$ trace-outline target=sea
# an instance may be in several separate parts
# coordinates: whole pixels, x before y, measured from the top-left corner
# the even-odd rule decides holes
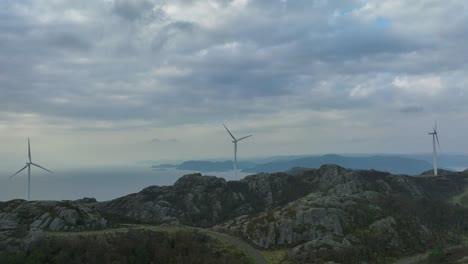
[[[43,172],[36,168],[32,168],[31,177],[31,200],[74,200],[86,197],[90,197],[95,198],[99,201],[105,201],[110,200],[133,193],[138,192],[147,187],[156,185],[161,186],[171,185],[181,177],[187,174],[196,173],[196,171],[185,171],[174,169],[155,169],[144,167],[108,167],[104,168],[89,168],[56,170],[53,174]],[[27,195],[27,170],[25,170],[11,179],[8,177],[15,172],[0,171],[0,201],[5,201],[15,199],[26,199]],[[235,180],[234,172],[212,172],[201,174],[206,175],[221,177],[227,180]],[[244,173],[239,173],[239,178],[243,178],[249,174]]]
[[[149,167],[121,167],[87,168],[54,170],[54,174],[44,172],[36,168],[32,168],[31,179],[31,200],[74,200],[86,197],[91,197],[101,201],[105,201],[110,200],[130,194],[138,192],[147,187],[156,185],[161,186],[171,185],[181,177],[186,174],[197,173],[197,171],[188,171],[173,169],[153,169]],[[27,170],[25,170],[11,179],[9,177],[15,171],[0,171],[0,201],[5,201],[15,199],[27,199]],[[215,176],[224,178],[228,181],[237,179],[232,171],[230,172],[217,172],[201,173],[205,175]],[[249,174],[239,172],[239,179],[243,178]],[[461,171],[467,168],[458,167],[460,168],[449,168],[457,171]]]

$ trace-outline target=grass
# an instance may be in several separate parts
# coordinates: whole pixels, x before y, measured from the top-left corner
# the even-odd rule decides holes
[[[180,225],[151,225],[129,224],[117,224],[108,229],[97,230],[77,232],[47,232],[49,237],[57,237],[69,239],[73,239],[75,237],[92,236],[96,239],[107,239],[116,235],[119,233],[125,233],[131,230],[145,230],[145,229],[158,232],[163,232],[171,234],[178,232],[197,232],[203,229]],[[217,238],[205,234],[208,238],[217,242],[212,244],[212,246],[221,252],[228,252],[231,254],[240,258],[247,257],[248,261],[246,264],[256,264],[256,260],[245,250],[243,248]]]
[[[433,248],[431,249],[426,251],[426,252],[411,256],[407,256],[399,259],[395,259],[390,263],[397,263],[395,264],[404,263],[422,264],[435,263],[443,264],[446,263],[455,263],[457,262],[449,261],[446,256],[441,254],[441,248]],[[463,236],[460,244],[461,245],[444,248],[447,250],[453,251],[455,248],[460,247],[464,248],[462,247],[468,248],[468,236]],[[407,262],[409,261],[407,260],[412,258],[414,260],[411,262]],[[419,258],[416,257],[419,256]]]
[[[288,261],[287,258],[287,250],[285,249],[279,249],[275,250],[259,250],[260,254],[264,256],[268,263],[273,264],[292,264],[292,262]]]
[[[197,229],[189,227],[184,226],[172,225],[158,225],[160,226],[154,225],[155,226],[149,225],[127,224],[119,224],[107,229],[95,230],[75,232],[49,231],[46,233],[50,236],[56,236],[60,237],[62,236],[66,237],[81,236],[93,235],[98,236],[102,235],[103,236],[111,234],[126,232],[130,230],[150,229],[154,231],[159,231],[171,233],[179,231],[192,231]]]
[[[228,252],[235,256],[243,256],[247,257],[248,261],[246,264],[256,264],[256,260],[246,251],[243,249],[239,247],[237,247],[227,242],[220,240],[221,239],[211,238],[213,239],[220,243],[218,243],[214,244],[214,248],[215,247],[221,251]]]
[[[463,207],[468,208],[468,187],[466,188],[465,188],[463,192],[451,198],[450,202],[453,204],[458,204]]]
[[[0,263],[23,263],[27,264],[52,263],[66,263],[73,259],[77,261],[73,263],[102,263],[102,260],[112,258],[124,260],[128,263],[149,263],[155,254],[160,254],[158,258],[164,259],[164,263],[180,263],[190,260],[195,261],[189,263],[198,263],[202,260],[208,263],[220,263],[219,260],[227,259],[227,263],[257,264],[256,259],[246,250],[234,243],[219,238],[199,229],[176,226],[156,226],[122,225],[113,229],[84,232],[46,232],[51,239],[49,244],[42,248],[39,247],[30,252],[7,255],[0,253]],[[117,251],[107,250],[117,248]],[[159,250],[154,251],[153,246]],[[107,251],[106,255],[100,254]]]
[[[460,202],[461,206],[466,207],[468,207],[468,193],[466,193],[460,198]]]

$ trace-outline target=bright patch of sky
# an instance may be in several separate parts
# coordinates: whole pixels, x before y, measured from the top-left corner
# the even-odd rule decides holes
[[[390,26],[391,23],[389,18],[383,16],[379,16],[375,18],[375,24],[380,27],[386,28],[386,27]]]

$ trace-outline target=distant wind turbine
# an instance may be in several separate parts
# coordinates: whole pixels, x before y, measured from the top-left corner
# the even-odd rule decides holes
[[[234,143],[234,169],[236,178],[236,180],[238,175],[237,166],[237,143],[242,140],[252,136],[252,135],[245,136],[238,139],[237,140],[234,136],[224,124],[223,125],[229,134],[232,138],[232,143]]]
[[[433,132],[428,133],[428,135],[432,135],[433,147],[433,160],[434,176],[436,176],[438,175],[437,170],[437,155],[436,140],[439,150],[441,149],[438,137],[437,128],[437,122],[435,122],[435,126],[433,128]]]
[[[53,172],[37,164],[32,162],[31,157],[30,139],[28,137],[28,152],[29,162],[26,162],[26,166],[21,169],[10,177],[10,179],[25,169],[28,168],[28,193],[27,197],[29,201],[30,199],[30,192],[31,174],[31,165],[35,166],[51,173],[53,173]]]

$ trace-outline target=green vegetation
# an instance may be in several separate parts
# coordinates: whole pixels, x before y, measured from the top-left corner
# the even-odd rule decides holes
[[[459,202],[460,202],[459,204],[463,207],[468,207],[468,190],[465,194],[460,197]]]
[[[465,220],[468,219],[468,209],[450,204],[442,200],[434,200],[425,198],[421,199],[416,199],[412,198],[407,195],[397,194],[386,196],[378,202],[387,215],[399,216],[402,219],[406,219],[411,217],[419,219],[420,223],[426,226],[432,230],[446,234],[448,230],[462,234],[468,232],[468,222]]]
[[[463,207],[468,208],[468,188],[465,188],[463,192],[458,194],[455,196],[451,198],[450,202],[453,204],[457,204]]]
[[[367,212],[367,218],[369,222],[374,222],[382,218],[382,214],[381,210],[378,210],[374,208],[369,208]]]
[[[180,230],[168,232],[138,229],[131,229],[125,232],[104,233],[74,236],[56,235],[27,252],[10,255],[4,254],[0,255],[0,263],[23,263],[27,264],[46,263],[68,263],[72,264],[91,263],[162,263],[214,263],[256,263],[243,250],[194,230]]]
[[[268,262],[270,264],[292,264],[292,262],[288,261],[287,252],[287,250],[285,249],[280,249],[276,250],[264,250],[260,251],[260,252]]]
[[[447,259],[445,254],[441,248],[439,248],[432,250],[429,254],[427,260],[427,264],[441,264],[448,263]]]

